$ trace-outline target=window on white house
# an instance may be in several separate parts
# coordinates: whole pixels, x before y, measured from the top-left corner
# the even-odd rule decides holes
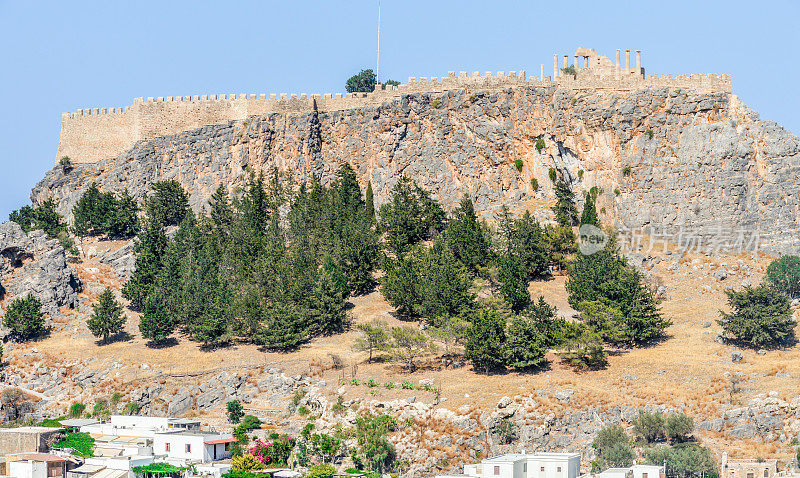
[[[523,472],[527,472],[527,463],[523,463]]]
[[[642,478],[648,478],[648,473],[642,473]]]
[[[166,444],[165,442],[165,450],[166,452],[170,452],[171,450],[170,445],[171,444],[167,442]]]
[[[764,472],[764,478],[768,478],[769,476],[769,470],[765,469]]]
[[[190,453],[191,451],[191,445],[187,443],[185,446],[185,451],[186,453]]]
[[[558,468],[557,466],[557,472],[559,472],[559,474],[562,470],[563,469],[559,466]]]
[[[544,472],[545,471],[545,467],[541,466],[543,467],[540,467],[540,472]]]
[[[494,466],[494,475],[499,475],[500,473],[500,467],[498,466]]]

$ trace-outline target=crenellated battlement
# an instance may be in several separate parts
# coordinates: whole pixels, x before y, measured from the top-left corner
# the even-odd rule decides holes
[[[405,84],[385,87],[379,86],[371,93],[356,93],[292,94],[282,93],[199,95],[188,96],[135,98],[132,105],[123,107],[82,109],[62,114],[62,127],[56,159],[67,156],[77,163],[89,163],[116,156],[131,147],[138,141],[173,134],[207,125],[275,113],[303,113],[311,111],[315,101],[319,111],[326,112],[380,105],[405,94],[418,93],[436,93],[458,89],[478,90],[514,87],[554,87],[577,90],[618,91],[666,87],[708,92],[731,92],[731,80],[729,75],[705,74],[679,75],[646,75],[641,65],[641,51],[636,51],[636,68],[630,67],[630,50],[626,50],[626,66],[620,65],[620,50],[617,50],[616,63],[590,49],[580,48],[575,52],[573,65],[569,65],[569,55],[563,55],[563,67],[559,67],[559,55],[554,55],[553,76],[545,76],[542,64],[539,76],[528,76],[526,71],[470,72],[450,72],[444,77],[410,77]]]

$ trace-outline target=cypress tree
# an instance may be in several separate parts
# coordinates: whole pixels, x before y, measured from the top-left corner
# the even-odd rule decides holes
[[[346,304],[349,290],[346,277],[334,262],[329,257],[325,262],[318,277],[314,291],[315,301],[314,313],[315,317],[311,332],[319,334],[330,334],[342,332],[347,324]]]
[[[137,255],[134,273],[128,282],[123,286],[122,295],[130,301],[132,308],[141,309],[147,296],[150,292],[157,279],[162,266],[162,259],[167,247],[167,239],[162,228],[153,222],[147,222],[135,247]]]
[[[425,266],[419,269],[418,297],[419,302],[412,307],[418,315],[434,319],[445,318],[457,316],[468,310],[473,305],[473,297],[469,290],[472,284],[471,279],[448,245],[448,241],[444,240],[440,237],[436,241],[433,246],[422,254],[421,261]]]
[[[598,216],[595,205],[595,195],[591,192],[585,194],[584,208],[581,216],[580,223],[581,226],[588,224],[596,227],[600,227],[600,224]]]
[[[107,343],[110,335],[120,333],[123,329],[126,319],[122,311],[122,306],[116,299],[110,288],[106,288],[100,295],[97,303],[93,304],[93,314],[87,321],[87,326],[94,336],[98,337],[102,337],[102,342]]]
[[[556,221],[563,226],[574,226],[578,224],[578,212],[575,203],[575,194],[567,183],[559,178],[555,185],[555,193],[557,201],[552,209],[555,214]]]
[[[189,209],[188,200],[188,195],[179,183],[173,180],[155,182],[152,186],[154,193],[146,201],[148,219],[161,226],[168,226],[180,224],[185,216]]]
[[[490,244],[477,218],[471,198],[465,194],[448,225],[447,230],[447,236],[448,243],[456,258],[471,272],[476,272],[479,266],[483,266],[487,264],[489,258]]]
[[[535,322],[522,316],[516,316],[512,321],[508,331],[508,336],[505,345],[505,357],[506,365],[518,369],[527,369],[539,367],[546,363],[545,356],[547,349],[546,337],[539,331]]]
[[[518,312],[525,308],[530,302],[530,296],[528,290],[528,283],[527,274],[522,265],[518,257],[514,254],[506,254],[500,258],[499,264],[498,277],[500,284],[500,292],[515,312]]]
[[[365,218],[368,224],[374,224],[375,220],[374,194],[371,182],[368,182],[365,194]]]
[[[418,286],[420,279],[420,265],[413,254],[407,254],[395,260],[388,259],[385,268],[385,275],[381,280],[381,292],[390,304],[397,309],[397,313],[403,317],[414,317],[416,313],[416,306],[421,300],[418,294]]]
[[[139,325],[139,329],[143,337],[150,340],[155,344],[161,344],[167,337],[173,333],[175,326],[174,322],[168,314],[166,306],[164,302],[164,297],[157,292],[149,295],[145,300],[142,314]]]
[[[465,349],[464,357],[472,362],[475,369],[481,369],[486,373],[492,370],[503,368],[505,362],[504,353],[506,338],[504,321],[495,311],[483,309],[472,316],[472,325],[468,333],[468,337]]]

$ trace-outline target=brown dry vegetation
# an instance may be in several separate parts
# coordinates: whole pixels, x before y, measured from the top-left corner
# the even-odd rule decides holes
[[[798,394],[797,379],[800,375],[800,347],[770,351],[761,357],[751,350],[744,351],[744,361],[735,364],[730,361],[731,346],[715,342],[718,310],[725,307],[724,286],[738,287],[744,277],[739,273],[719,282],[708,276],[708,263],[748,264],[752,273],[748,278],[754,285],[760,281],[770,258],[745,256],[715,258],[687,255],[678,274],[667,271],[668,260],[656,265],[651,272],[667,287],[667,296],[662,305],[663,314],[673,322],[665,340],[653,346],[612,352],[607,369],[579,372],[559,362],[556,354],[550,353],[551,367],[538,373],[485,375],[474,372],[470,366],[444,369],[434,356],[413,374],[385,362],[366,363],[366,353],[352,351],[351,346],[358,333],[354,330],[339,335],[318,338],[292,353],[264,352],[254,345],[238,343],[213,351],[202,351],[200,345],[178,335],[178,344],[164,348],[149,348],[138,332],[138,314],[127,310],[130,339],[100,346],[74,311],[66,311],[67,318],[50,337],[32,345],[46,356],[45,362],[71,365],[66,377],[87,367],[101,369],[118,362],[128,366],[106,384],[109,391],[129,392],[139,383],[190,373],[200,381],[199,372],[230,368],[252,370],[253,380],[267,366],[276,365],[290,375],[305,374],[323,378],[330,384],[328,393],[334,401],[340,384],[344,386],[344,398],[389,399],[417,395],[428,402],[427,392],[350,385],[350,379],[417,383],[421,378],[430,378],[441,391],[442,406],[455,410],[463,404],[490,411],[502,396],[527,395],[538,389],[574,389],[570,409],[597,406],[663,404],[673,407],[684,406],[696,421],[718,416],[721,404],[745,400],[754,394],[775,391],[785,400]],[[393,326],[402,324],[378,291],[353,299],[351,313],[354,324],[380,319]],[[84,296],[93,298],[107,285],[118,291],[121,285],[110,268],[89,257],[75,266],[87,286]],[[783,456],[789,448],[741,441],[735,444],[722,434],[703,432],[703,440],[728,446],[732,456],[758,452],[766,456]],[[547,281],[531,283],[530,290],[534,298],[541,294],[564,315],[571,316],[574,312],[567,303],[563,275]],[[535,397],[539,413],[564,411],[565,404],[549,397]],[[726,373],[743,373],[743,391],[732,398]],[[20,348],[8,360],[12,366],[25,367]],[[331,354],[341,357],[344,367],[337,370],[332,365]],[[108,241],[96,243],[97,250],[121,245]],[[703,270],[691,271],[694,258],[704,264]],[[220,412],[200,412],[197,416],[212,419]],[[791,372],[791,378],[776,378],[777,372]],[[451,450],[454,457],[461,457],[465,450]],[[417,433],[413,427],[406,433]]]

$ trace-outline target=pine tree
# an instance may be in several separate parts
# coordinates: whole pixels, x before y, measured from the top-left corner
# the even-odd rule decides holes
[[[480,310],[472,316],[472,325],[469,331],[464,356],[468,360],[472,362],[475,369],[482,369],[486,374],[491,370],[503,368],[505,361],[504,352],[506,340],[504,320],[495,312],[490,310]]]
[[[397,255],[404,253],[412,246],[425,239],[432,238],[432,234],[443,230],[446,215],[438,202],[432,199],[429,194],[409,179],[402,177],[392,190],[392,196],[389,202],[382,205],[379,211],[380,223],[380,230],[386,233],[388,246]]]
[[[570,186],[560,178],[555,185],[555,193],[557,201],[552,209],[555,213],[556,221],[563,226],[574,226],[578,224],[578,212],[575,203],[575,195]]]
[[[94,336],[98,337],[102,337],[102,343],[107,343],[110,335],[119,333],[123,330],[126,318],[122,312],[122,306],[116,299],[110,288],[106,288],[102,294],[98,297],[98,302],[93,305],[93,314],[87,321],[87,326]]]
[[[631,339],[630,345],[649,341],[661,335],[671,322],[663,318],[658,309],[658,301],[653,290],[643,283],[643,277],[634,267],[627,264],[626,259],[617,253],[615,241],[611,240],[605,249],[590,255],[579,254],[568,269],[568,280],[566,284],[570,305],[577,309],[582,302],[599,301],[608,306],[619,309],[624,317],[624,325],[621,330]]]
[[[546,363],[545,356],[547,349],[546,339],[542,333],[538,330],[536,322],[521,316],[517,316],[512,321],[508,331],[508,336],[505,345],[505,359],[506,365],[518,369],[527,369],[539,367]]]
[[[763,282],[762,284],[754,288],[748,287],[739,292],[732,290],[725,290],[729,305],[733,312],[729,314],[721,311],[721,319],[717,321],[722,327],[724,332],[731,335],[735,339],[752,347],[773,346],[782,342],[793,335],[797,323],[794,319],[790,302],[786,295]]]
[[[527,273],[523,268],[518,257],[513,254],[506,254],[500,258],[499,263],[498,278],[500,282],[500,292],[515,312],[518,312],[525,308],[530,302],[530,295],[528,291],[528,284]]]
[[[97,184],[94,181],[84,193],[83,193],[73,209],[73,231],[76,236],[85,236],[100,223],[97,217],[97,213],[101,199],[101,194]]]
[[[180,224],[185,216],[189,209],[188,200],[188,196],[178,181],[172,180],[155,182],[152,186],[154,193],[146,201],[147,214],[149,219],[162,227]]]
[[[175,325],[168,313],[165,305],[163,296],[159,293],[152,293],[145,300],[142,314],[139,325],[139,329],[143,338],[150,339],[153,343],[158,344],[162,343],[167,337],[173,333]]]
[[[24,298],[17,298],[11,301],[6,310],[3,319],[3,326],[11,329],[12,335],[22,340],[26,340],[42,334],[45,330],[44,314],[41,310],[41,301],[31,294]]]
[[[137,234],[139,230],[138,209],[138,205],[126,188],[119,198],[114,199],[110,202],[113,206],[106,219],[103,229],[109,236],[124,237],[131,237]]]
[[[446,237],[449,245],[457,259],[469,270],[473,273],[477,271],[479,266],[483,266],[487,264],[490,254],[490,244],[479,222],[471,199],[465,194],[448,224]]]

